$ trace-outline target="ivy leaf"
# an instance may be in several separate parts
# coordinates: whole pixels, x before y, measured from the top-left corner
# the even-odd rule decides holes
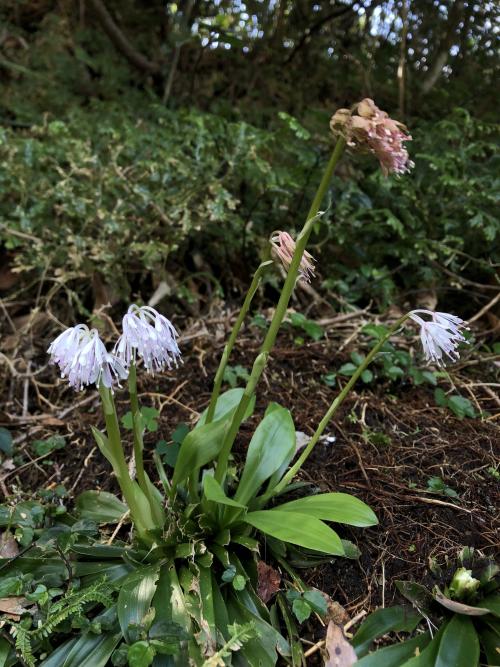
[[[298,621],[302,623],[307,620],[310,616],[312,612],[312,608],[304,598],[298,598],[293,601],[292,606],[292,610]]]

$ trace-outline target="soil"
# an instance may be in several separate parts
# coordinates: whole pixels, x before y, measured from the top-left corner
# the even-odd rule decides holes
[[[473,546],[485,556],[499,555],[498,468],[500,433],[497,423],[500,402],[489,386],[483,391],[478,380],[487,371],[477,361],[465,362],[453,375],[453,382],[475,387],[473,401],[477,408],[489,412],[489,417],[459,420],[450,411],[435,405],[432,386],[383,381],[356,387],[341,407],[324,438],[315,449],[298,477],[325,491],[340,491],[357,495],[375,510],[380,525],[367,529],[340,527],[339,534],[357,544],[361,554],[358,560],[339,559],[302,573],[308,584],[321,589],[346,608],[350,616],[397,601],[396,579],[426,581],[430,559],[454,559],[464,546]],[[90,390],[74,395],[49,367],[36,376],[36,382],[16,380],[14,389],[6,392],[10,381],[3,379],[4,394],[9,396],[0,419],[17,437],[15,468],[3,471],[2,489],[12,497],[27,495],[37,489],[63,484],[72,496],[90,488],[118,491],[111,469],[93,444],[89,426],[100,423],[98,397]],[[243,426],[234,455],[239,460],[257,423],[270,400],[291,408],[296,429],[310,435],[338,391],[322,382],[322,375],[340,367],[354,347],[346,333],[332,334],[322,341],[298,344],[289,330],[281,332],[271,360],[260,384],[254,416]],[[207,404],[224,341],[219,328],[195,330],[183,342],[184,363],[177,370],[152,378],[139,374],[140,400],[161,410],[158,432],[146,434],[146,448],[151,452],[157,440],[168,440],[179,422],[190,423]],[[247,329],[230,362],[250,369],[262,333],[257,328]],[[34,458],[30,442],[57,434],[66,436],[67,446],[38,461]],[[430,490],[427,485],[429,478],[439,476],[457,497]],[[33,369],[43,364],[44,340],[33,356]],[[128,410],[118,390],[116,400],[121,412]],[[315,640],[313,627],[309,628],[311,639]]]

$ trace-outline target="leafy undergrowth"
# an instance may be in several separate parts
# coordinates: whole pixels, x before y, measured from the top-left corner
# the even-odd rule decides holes
[[[380,525],[362,531],[342,527],[340,536],[353,542],[360,551],[357,560],[337,559],[301,573],[307,584],[326,592],[352,615],[400,600],[394,580],[427,581],[429,559],[453,558],[463,546],[473,546],[486,556],[493,556],[497,547],[495,532],[495,500],[499,475],[494,447],[499,435],[494,416],[499,404],[489,385],[495,354],[489,350],[466,359],[449,376],[433,372],[422,379],[413,355],[374,366],[373,376],[364,380],[344,403],[334,422],[301,472],[302,480],[323,491],[350,492],[369,504],[379,516]],[[91,439],[90,429],[99,419],[97,395],[91,391],[75,395],[56,380],[55,372],[49,367],[29,381],[23,410],[23,386],[4,376],[4,387],[12,386],[11,399],[4,407],[0,445],[5,452],[2,474],[2,489],[12,500],[48,496],[71,508],[74,496],[93,487],[117,493],[118,486]],[[300,440],[311,434],[326,409],[368,341],[366,336],[349,343],[350,332],[346,328],[327,330],[319,340],[298,337],[295,328],[285,329],[281,334],[269,368],[264,377],[254,416],[244,425],[235,452],[235,464],[242,455],[259,417],[270,400],[290,407]],[[142,377],[140,388],[142,404],[150,406],[145,415],[147,461],[156,448],[168,466],[189,423],[206,406],[223,341],[196,325],[184,335],[184,364],[175,371],[153,378]],[[249,327],[231,362],[234,373],[227,376],[227,384],[241,384],[259,343],[259,327]],[[446,397],[461,396],[467,409],[461,412],[436,402],[436,384]],[[311,617],[303,626],[303,635],[313,641],[325,635]],[[129,419],[116,393],[125,429]],[[408,343],[401,340],[394,345],[397,353]],[[403,372],[386,372],[397,362]],[[30,538],[28,525],[26,535],[18,534],[21,543]],[[362,329],[363,322],[355,321],[350,330]],[[40,341],[40,356],[45,345]]]

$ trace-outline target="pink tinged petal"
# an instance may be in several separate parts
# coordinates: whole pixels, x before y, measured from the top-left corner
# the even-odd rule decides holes
[[[458,317],[444,313],[436,313],[423,309],[410,312],[410,318],[420,326],[420,334],[423,350],[427,360],[436,362],[439,366],[443,364],[443,352],[451,361],[457,361],[459,358],[458,345],[463,342],[466,342],[464,336],[461,334],[460,329],[466,328],[466,323]],[[431,317],[430,321],[423,320],[417,313],[421,313]]]

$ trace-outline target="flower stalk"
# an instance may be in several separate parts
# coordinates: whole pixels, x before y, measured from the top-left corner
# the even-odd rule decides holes
[[[227,366],[234,345],[244,320],[248,312],[254,296],[261,282],[263,276],[267,268],[272,265],[272,261],[267,261],[260,264],[255,273],[241,309],[224,349],[214,381],[214,385],[208,409],[205,423],[207,424],[212,422],[215,412],[216,405],[220,392],[225,370]]]
[[[139,431],[138,416],[140,419],[140,411],[138,399],[137,389],[136,366],[135,362],[131,362],[129,369],[128,384],[131,409],[133,438],[134,455],[136,472],[137,479],[139,484],[145,493],[147,493],[147,488],[145,476],[143,457],[143,443],[139,435]]]
[[[375,345],[354,373],[341,391],[336,397],[320,422],[314,434],[296,462],[283,477],[279,483],[265,494],[259,500],[259,504],[263,505],[272,497],[278,494],[289,484],[300,469],[316,445],[333,416],[362,374],[370,364],[381,349],[394,333],[398,331],[405,321],[411,316],[408,312],[403,317],[399,318],[388,332]]]
[[[112,465],[125,500],[130,510],[131,515],[141,541],[151,544],[153,540],[147,536],[146,530],[155,527],[151,515],[146,511],[144,505],[139,499],[140,489],[129,476],[128,468],[122,446],[121,438],[117,415],[112,392],[101,383],[99,389],[105,419],[108,449],[102,452]]]
[[[335,169],[344,151],[346,142],[341,136],[337,141],[314,198],[302,230],[297,238],[295,249],[276,309],[263,343],[260,352],[255,361],[243,395],[235,412],[218,458],[215,479],[222,484],[226,476],[228,460],[233,444],[254,390],[266,366],[268,358],[274,345],[278,332],[284,318],[299,272],[301,261],[311,233],[313,225],[317,218],[321,203],[325,196]]]

